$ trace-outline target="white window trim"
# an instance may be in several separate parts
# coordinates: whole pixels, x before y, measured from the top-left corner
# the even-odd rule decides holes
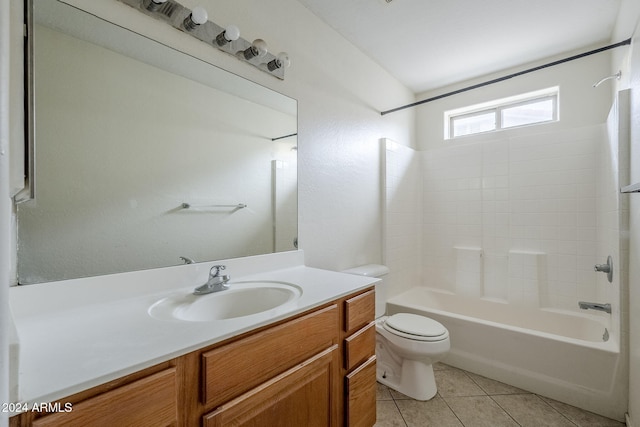
[[[483,103],[452,110],[446,111],[444,115],[444,120],[445,140],[455,139],[509,129],[555,122],[559,120],[559,86],[549,88]],[[522,105],[538,102],[549,99],[553,101],[553,119],[523,125],[513,126],[502,128],[502,110]],[[476,115],[485,114],[493,111],[495,115],[496,124],[495,128],[491,130],[458,136],[453,136],[453,127],[454,119],[461,118],[472,117]]]

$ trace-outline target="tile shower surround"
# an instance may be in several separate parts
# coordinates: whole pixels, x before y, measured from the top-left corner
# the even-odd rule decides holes
[[[385,175],[386,231],[385,235],[386,261],[392,272],[389,278],[395,294],[421,283],[425,286],[522,305],[577,310],[577,300],[597,301],[603,294],[593,269],[598,253],[596,237],[598,157],[600,147],[606,139],[604,124],[562,131],[472,143],[452,142],[451,147],[422,152],[394,144],[386,149]],[[481,263],[470,261],[475,251],[483,258]],[[460,255],[460,248],[471,251]],[[472,279],[471,271],[479,276]]]

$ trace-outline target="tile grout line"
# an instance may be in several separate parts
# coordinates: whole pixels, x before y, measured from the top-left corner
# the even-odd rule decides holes
[[[393,402],[397,409],[401,417],[405,427],[408,427],[408,424],[402,412],[402,411],[398,405],[398,404],[395,397],[394,397],[393,393],[390,392],[391,397]]]
[[[494,403],[511,419],[519,426],[522,427],[522,423],[521,425],[505,408],[501,406],[499,402],[496,401],[493,397],[494,396],[489,395],[489,396]]]
[[[554,411],[556,412],[564,418],[568,420],[569,422],[578,427],[580,427],[579,424],[576,423],[565,415],[565,414],[554,407],[547,402],[541,395],[535,394],[537,397]]]
[[[499,408],[511,419],[512,419],[515,424],[521,427],[523,426],[516,420],[512,417],[510,413],[497,402],[493,397],[493,396],[488,393],[478,382],[474,380],[474,378],[467,374],[467,371],[463,371],[472,382],[476,384]]]
[[[463,427],[465,427],[465,425],[458,415],[454,410],[449,404],[446,400],[446,399],[441,396],[440,397],[445,404],[458,420]],[[439,397],[439,392],[438,395]]]

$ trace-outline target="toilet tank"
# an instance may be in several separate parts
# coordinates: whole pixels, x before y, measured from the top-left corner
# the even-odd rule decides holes
[[[345,273],[383,279],[375,285],[375,317],[378,318],[384,315],[386,311],[386,306],[387,284],[384,279],[384,278],[390,271],[387,266],[378,264],[368,264],[342,271]]]

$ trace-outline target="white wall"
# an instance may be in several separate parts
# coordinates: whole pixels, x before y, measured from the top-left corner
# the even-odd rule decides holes
[[[476,104],[560,85],[559,108],[559,123],[544,125],[544,132],[582,127],[605,122],[611,103],[610,83],[594,89],[591,85],[610,74],[610,53],[604,52],[568,62],[477,89],[425,104],[417,108],[416,117],[417,121],[418,145],[420,149],[425,150],[496,139],[501,137],[518,136],[542,132],[539,126],[534,126],[501,131],[499,136],[493,133],[445,141],[443,112]],[[419,94],[417,99],[424,99],[474,84],[504,76],[530,67],[537,66],[589,50],[587,46],[578,52],[570,52],[538,62],[507,70],[430,92]]]

